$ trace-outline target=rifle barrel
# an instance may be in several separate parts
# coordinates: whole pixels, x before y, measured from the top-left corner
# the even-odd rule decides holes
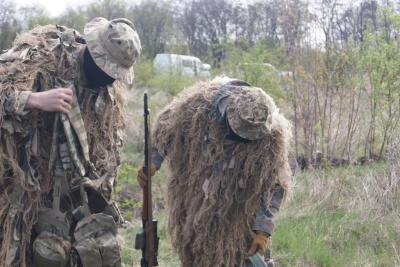
[[[144,117],[145,139],[145,148],[144,146],[145,161],[143,170],[146,172],[148,178],[147,185],[143,189],[143,200],[142,215],[142,219],[145,229],[146,240],[145,249],[142,253],[144,257],[146,263],[146,267],[153,267],[154,253],[155,253],[154,244],[154,227],[152,215],[152,202],[151,181],[152,183],[151,174],[151,140],[150,117],[150,111],[148,108],[147,97],[147,93],[144,93]]]

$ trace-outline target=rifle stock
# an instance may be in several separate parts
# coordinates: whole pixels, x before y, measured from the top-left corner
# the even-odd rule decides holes
[[[150,168],[151,170],[151,141],[150,118],[150,113],[147,102],[147,93],[144,93],[144,118],[145,140],[144,154],[145,158],[144,163],[143,170],[147,175],[148,179],[147,184],[143,189],[143,193],[142,220],[142,230],[136,235],[135,249],[142,249],[142,256],[140,266],[143,267],[149,267],[158,266],[158,261],[157,257],[158,253],[158,246],[159,238],[157,234],[157,220],[153,219],[152,210],[152,202],[151,181],[152,183]]]

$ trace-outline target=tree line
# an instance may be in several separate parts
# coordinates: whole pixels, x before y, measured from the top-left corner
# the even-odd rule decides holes
[[[69,6],[56,17],[52,17],[46,8],[40,6],[18,7],[10,0],[0,0],[0,27],[1,37],[0,46],[2,50],[9,48],[16,34],[31,28],[37,24],[59,24],[74,28],[81,32],[86,22],[99,15],[108,19],[125,17],[133,21],[140,35],[143,47],[141,64],[151,60],[159,53],[191,54],[198,57],[212,65],[214,75],[226,74],[244,77],[251,83],[262,88],[272,95],[293,124],[293,157],[304,159],[307,164],[336,164],[361,162],[387,157],[398,148],[399,140],[398,136],[400,111],[399,79],[400,59],[399,43],[400,21],[399,2],[387,0],[364,0],[350,3],[344,0],[256,0],[252,1],[226,0],[179,0],[175,1],[157,0],[130,1],[126,0],[101,0],[75,6]],[[270,63],[279,71],[275,73],[257,67],[238,74],[237,66],[243,63]]]

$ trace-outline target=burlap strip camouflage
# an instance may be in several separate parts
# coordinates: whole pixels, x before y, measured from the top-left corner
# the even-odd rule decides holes
[[[77,135],[76,143],[83,148],[80,152],[84,168],[78,167],[91,179],[101,178],[93,183],[107,201],[112,201],[112,194],[118,169],[120,165],[120,150],[122,143],[122,130],[124,126],[125,116],[123,108],[124,98],[124,85],[118,81],[114,82],[112,88],[105,88],[98,92],[91,90],[85,90],[85,79],[79,75],[80,64],[78,58],[81,46],[75,42],[76,31],[59,26],[50,26],[37,27],[30,31],[20,35],[15,40],[12,49],[0,56],[0,88],[1,92],[0,105],[1,140],[0,161],[0,218],[0,266],[32,266],[32,256],[29,249],[32,243],[31,236],[31,229],[36,220],[37,210],[44,205],[43,202],[48,196],[54,181],[49,168],[55,114],[33,110],[28,112],[22,109],[30,91],[42,91],[57,87],[56,77],[74,84],[83,120],[72,117],[67,118]],[[74,122],[83,121],[87,136],[86,146],[82,125]],[[85,162],[92,162],[92,167],[86,166]],[[97,103],[103,103],[100,107],[94,108]],[[113,97],[108,93],[113,91]]]
[[[203,267],[219,266],[224,267],[243,266],[245,254],[250,246],[254,233],[252,229],[255,215],[263,198],[267,207],[271,196],[270,189],[279,183],[284,189],[289,189],[291,173],[287,158],[290,135],[290,123],[280,114],[276,114],[270,133],[263,138],[249,143],[239,143],[225,138],[226,126],[220,123],[215,115],[214,97],[218,89],[226,80],[218,78],[210,82],[200,82],[186,89],[159,113],[153,128],[153,144],[161,155],[165,159],[170,171],[168,188],[169,222],[168,231],[171,236],[173,247],[180,257],[182,267],[190,266]]]

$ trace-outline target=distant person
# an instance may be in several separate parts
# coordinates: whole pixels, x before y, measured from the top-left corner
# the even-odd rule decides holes
[[[0,156],[0,266],[121,266],[120,247],[116,238],[117,226],[124,221],[113,199],[118,169],[121,165],[120,154],[125,119],[124,114],[124,83],[132,83],[134,75],[132,67],[142,51],[140,41],[133,23],[123,18],[109,21],[99,16],[86,24],[83,37],[73,29],[56,25],[38,26],[27,32],[17,36],[11,49],[0,56],[1,103],[0,108],[1,143]]]
[[[259,253],[261,260],[266,252],[270,238],[273,234],[275,224],[280,207],[290,185],[291,171],[288,162],[288,150],[291,133],[290,124],[279,112],[272,99],[262,89],[254,87],[243,81],[224,78],[217,78],[210,82],[200,82],[182,92],[158,114],[153,130],[151,174],[158,170],[165,159],[170,173],[168,185],[169,232],[173,247],[179,256],[182,267],[241,266],[251,266],[247,258]],[[138,168],[138,181],[143,188],[148,181],[141,164]]]

